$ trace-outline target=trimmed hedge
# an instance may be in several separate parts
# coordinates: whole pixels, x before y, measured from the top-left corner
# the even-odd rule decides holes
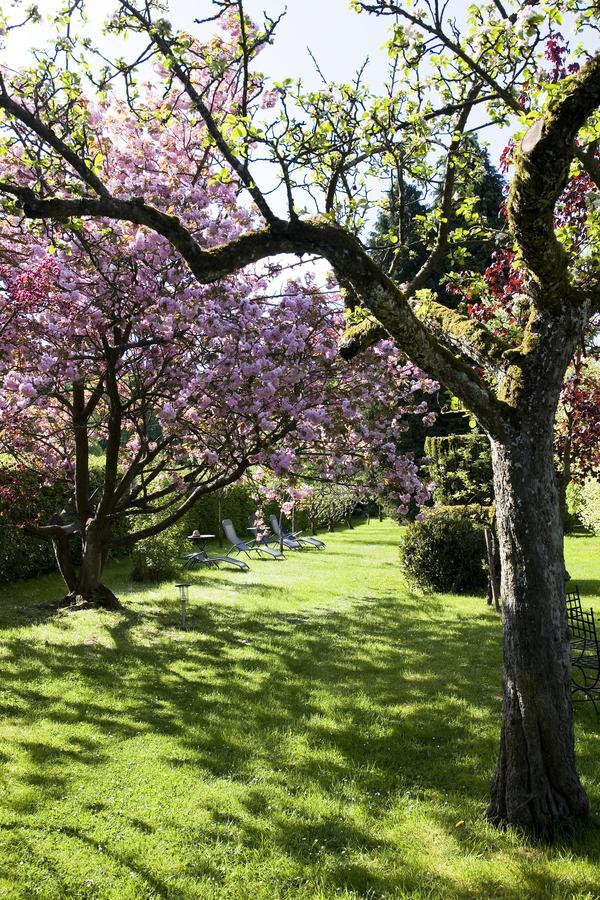
[[[215,493],[205,496],[174,526],[158,535],[140,542],[132,550],[133,574],[139,580],[163,580],[171,577],[178,569],[178,556],[193,549],[186,538],[195,528],[202,533],[214,533],[218,538],[221,533],[220,521],[224,518],[231,518],[240,537],[247,537],[248,517],[256,511],[257,505],[245,483],[236,483]],[[24,535],[9,519],[9,510],[0,510],[0,582],[8,582],[22,578],[39,576],[57,570],[51,542]],[[21,497],[19,518],[31,518],[47,522],[65,503],[67,492],[65,485],[43,486],[39,478],[30,472],[19,471],[0,465],[0,487],[10,479],[12,485],[17,478],[17,493]],[[307,519],[304,513],[296,515],[296,529],[307,529]],[[102,466],[91,469],[91,480],[99,484],[102,477]],[[277,511],[277,504],[268,504],[264,510],[266,514]],[[73,539],[73,552],[76,557],[79,550],[78,541]],[[127,525],[125,519],[119,529],[125,538]],[[125,553],[131,549],[123,542]],[[135,528],[141,527],[142,522],[136,521]]]
[[[52,571],[56,566],[52,544],[47,541],[26,535],[12,523],[9,509],[0,509],[0,582],[8,582],[21,578],[32,577]],[[23,517],[30,515],[49,520],[61,506],[64,501],[64,489],[59,486],[43,486],[39,478],[29,471],[19,471],[17,476],[15,470],[0,467],[0,487],[5,485],[9,479],[13,486],[16,478],[18,493],[23,499],[21,510]]]
[[[481,590],[487,585],[486,558],[486,547],[483,527],[465,515],[448,509],[434,513],[423,521],[411,523],[405,528],[400,541],[401,566],[409,583],[427,591],[458,593]]]
[[[179,571],[181,564],[179,557],[183,551],[184,535],[180,528],[173,527],[156,535],[140,541],[134,546],[131,556],[133,564],[131,574],[132,579],[137,582],[158,582],[165,581],[171,578]]]
[[[477,433],[464,435],[452,435],[440,437],[428,437],[425,442],[425,453],[430,461],[428,467],[429,476],[435,483],[434,499],[437,505],[487,505],[493,501],[493,481],[490,445],[486,436]]]
[[[20,499],[18,503],[18,515],[14,515],[14,509],[0,508],[0,584],[28,577],[35,577],[57,570],[52,542],[26,535],[14,523],[19,520],[32,520],[46,523],[64,506],[69,494],[66,484],[44,485],[38,475],[26,470],[18,470],[7,464],[0,466],[0,489],[10,482],[11,489]],[[101,485],[103,476],[102,466],[92,464],[90,470],[90,482],[93,489]],[[119,537],[126,536],[127,522],[121,521],[117,527],[115,546],[119,547]],[[75,535],[72,541],[73,560],[79,561],[81,547]],[[113,555],[120,555],[116,549]]]

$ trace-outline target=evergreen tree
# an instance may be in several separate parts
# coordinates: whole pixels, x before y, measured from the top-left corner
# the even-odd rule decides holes
[[[456,236],[455,246],[451,250],[452,266],[482,274],[489,264],[498,233],[503,225],[501,212],[504,200],[504,180],[492,163],[486,149],[481,146],[474,136],[467,140],[468,151],[456,181],[455,197],[450,219],[451,232]],[[409,282],[427,258],[428,213],[440,204],[438,194],[429,205],[417,186],[403,178],[394,180],[376,223],[369,242],[373,256],[391,275]],[[433,277],[426,286],[438,293],[438,301],[450,306],[456,305],[456,300],[443,289],[438,278]]]

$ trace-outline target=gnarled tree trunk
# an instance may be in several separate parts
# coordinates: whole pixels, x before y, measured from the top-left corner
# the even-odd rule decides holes
[[[497,512],[497,526],[502,566],[502,590],[504,621],[504,688],[500,751],[488,814],[492,822],[519,826],[541,838],[550,838],[558,828],[587,818],[588,803],[576,769],[574,746],[574,729],[570,687],[570,661],[564,589],[563,531],[553,457],[553,417],[543,405],[536,418],[529,417],[501,443],[491,440]]]
[[[70,592],[67,599],[75,601],[84,601],[110,609],[115,609],[120,607],[119,601],[110,589],[102,583],[101,578],[107,558],[110,538],[105,527],[93,520],[88,522],[83,540],[82,553],[82,561],[73,587],[69,584]]]

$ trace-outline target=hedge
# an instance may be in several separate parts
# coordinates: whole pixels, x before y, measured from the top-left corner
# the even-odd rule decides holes
[[[220,536],[220,521],[224,518],[231,518],[240,537],[247,537],[248,517],[256,511],[258,504],[252,497],[247,485],[241,482],[204,497],[177,523],[165,532],[138,544],[133,550],[133,561],[137,576],[142,578],[151,577],[144,569],[154,570],[154,577],[159,577],[159,569],[165,573],[170,569],[167,560],[192,549],[185,538],[194,530]],[[53,549],[50,542],[27,536],[11,523],[8,510],[0,510],[0,582],[8,582],[22,578],[39,576],[56,570]],[[27,471],[18,471],[6,465],[0,465],[0,489],[9,477],[13,485],[17,477],[18,494],[24,498],[20,506],[19,518],[31,517],[41,521],[48,521],[64,504],[67,497],[66,485],[44,486],[39,477]],[[308,529],[307,515],[298,513],[295,524],[297,529]],[[91,479],[100,483],[102,476],[102,466],[91,469]],[[278,511],[276,503],[263,504],[265,515]],[[120,528],[123,537],[127,534],[125,521]],[[124,541],[125,553],[132,549]],[[73,549],[77,555],[78,545],[74,540]],[[135,522],[136,529],[143,523]]]
[[[400,542],[400,556],[402,569],[409,583],[426,591],[433,591],[457,593],[479,591],[487,584],[486,563],[486,549],[483,526],[462,512],[449,507],[442,511],[437,511],[423,521],[411,523],[404,529]]]
[[[21,499],[18,516],[14,516],[14,510],[0,509],[0,584],[23,578],[34,577],[56,570],[53,547],[51,542],[24,534],[14,523],[20,519],[30,519],[46,523],[65,505],[69,495],[66,484],[45,485],[39,476],[27,470],[17,470],[7,465],[0,467],[0,488],[10,479],[11,487]],[[90,482],[93,489],[101,484],[103,474],[101,468],[92,466],[90,470]],[[80,554],[80,546],[76,540],[72,540],[73,560],[78,561]],[[126,522],[121,522],[118,527],[117,537],[126,535]]]
[[[492,502],[493,496],[491,449],[486,435],[476,433],[464,435],[452,435],[440,437],[428,437],[425,442],[425,454],[429,458],[428,475],[436,484],[434,495],[436,505],[456,505],[473,504],[486,505]]]
[[[579,513],[582,523],[595,535],[600,536],[600,480],[591,478],[587,478],[581,487]]]
[[[226,518],[231,519],[240,538],[244,539],[252,537],[247,530],[249,517],[260,507],[267,518],[273,512],[278,513],[277,503],[262,504],[253,499],[247,486],[243,483],[237,483],[203,498],[177,523],[167,530],[137,543],[132,551],[132,576],[135,581],[156,582],[172,578],[181,566],[179,556],[194,549],[186,537],[195,530],[220,536],[220,522]],[[296,527],[300,529],[306,528],[306,516],[300,513],[296,518]],[[225,547],[228,541],[224,540]]]
[[[9,509],[0,509],[0,582],[9,582],[20,578],[31,577],[46,573],[55,569],[55,563],[52,543],[36,538],[27,536],[12,523]],[[7,483],[9,477],[12,485],[18,479],[18,490],[20,495],[27,499],[21,509],[23,516],[32,515],[48,520],[59,509],[64,498],[64,489],[58,486],[46,486],[41,484],[41,480],[31,472],[19,471],[17,477],[15,469],[4,468],[0,470],[0,486]]]

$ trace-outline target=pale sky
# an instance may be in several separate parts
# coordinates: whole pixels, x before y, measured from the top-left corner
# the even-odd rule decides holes
[[[359,15],[349,10],[347,0],[288,0],[286,15],[278,27],[276,43],[261,53],[260,67],[272,77],[281,79],[282,75],[300,76],[305,80],[314,80],[315,86],[321,83],[306,48],[310,47],[326,78],[333,81],[348,80],[368,55],[371,61],[367,75],[374,86],[382,81],[385,75],[387,57],[380,49],[386,38],[388,22],[365,14]],[[264,9],[272,16],[286,6],[280,0],[245,0],[249,15],[258,19]],[[180,6],[189,9],[201,5],[184,0]],[[456,8],[464,6],[463,1],[458,0]]]
[[[349,81],[368,55],[370,62],[365,74],[366,82],[376,91],[386,76],[387,55],[382,46],[386,38],[389,19],[355,13],[349,9],[348,0],[287,0],[287,13],[278,26],[274,45],[263,49],[257,64],[265,74],[277,81],[287,77],[301,78],[305,85],[316,88],[322,83],[308,52],[309,46],[326,78],[332,81]],[[169,0],[169,17],[175,26],[198,34],[194,19],[211,15],[216,8],[207,0]],[[42,43],[49,37],[48,24],[10,35],[8,49],[0,54],[0,59],[16,66],[24,64],[27,50],[33,45]],[[114,0],[88,0],[86,7],[95,40],[100,40],[100,26],[109,13],[115,9]],[[245,0],[246,11],[253,19],[262,20],[263,10],[273,17],[279,15],[286,6],[285,0]],[[489,146],[491,158],[496,162],[509,137],[509,132],[494,128],[479,132],[479,139]],[[449,11],[459,20],[463,17],[470,0],[449,0]],[[37,0],[41,15],[53,13],[60,0]],[[131,57],[135,39],[124,45],[124,56]],[[115,54],[114,40],[111,36],[111,52]]]
[[[379,52],[386,35],[386,22],[367,15],[358,15],[349,10],[347,0],[288,0],[286,15],[278,27],[276,44],[264,50],[260,58],[260,67],[276,79],[292,76],[318,80],[307,50],[308,45],[317,58],[326,77],[332,80],[347,80],[367,55],[372,57],[371,74],[375,84],[385,71],[385,55]],[[170,0],[168,17],[177,25],[193,32],[197,30],[193,19],[210,15],[214,7],[206,0]],[[48,37],[47,24],[20,34],[16,32],[11,35],[8,55],[12,62],[22,61],[22,52],[31,46],[31,34],[35,33],[34,41],[41,43]],[[249,15],[256,20],[262,20],[263,10],[275,18],[287,6],[283,0],[246,0],[245,7]],[[86,7],[90,22],[96,32],[104,19],[115,7],[113,0],[97,0]],[[55,11],[59,0],[38,0],[37,5],[43,17]],[[455,3],[457,11],[465,6],[463,0]]]

